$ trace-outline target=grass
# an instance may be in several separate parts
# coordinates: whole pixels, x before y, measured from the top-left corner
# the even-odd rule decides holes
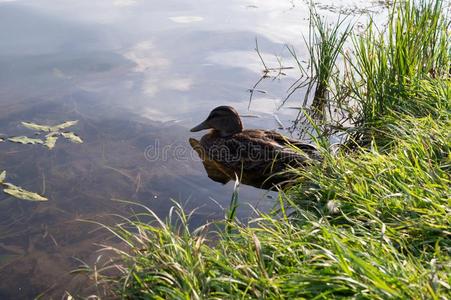
[[[355,57],[346,59],[351,65],[351,79],[349,85],[353,92],[353,97],[359,105],[359,116],[353,123],[358,127],[373,123],[393,112],[412,114],[416,116],[422,116],[443,111],[449,109],[449,88],[443,80],[449,80],[451,67],[450,58],[450,20],[441,14],[444,9],[442,1],[406,1],[398,6],[394,6],[387,28],[380,33],[371,22],[365,35],[354,38]],[[411,100],[420,92],[426,92],[430,89],[442,89],[444,85],[446,91],[445,95],[440,91],[434,90],[430,92],[431,100],[421,97],[419,101]],[[433,81],[437,78],[439,82]],[[425,84],[428,89],[423,88]]]
[[[269,214],[259,212],[259,216],[246,224],[234,218],[237,202],[237,192],[232,197],[231,208],[224,219],[190,230],[189,217],[177,203],[164,221],[150,211],[107,228],[122,240],[127,250],[105,247],[116,254],[117,259],[95,267],[94,274],[98,284],[109,288],[109,293],[127,299],[332,299],[340,298],[365,299],[449,299],[451,295],[451,209],[450,176],[451,170],[450,107],[451,101],[450,56],[449,23],[443,14],[440,0],[414,2],[406,1],[394,7],[386,30],[378,31],[371,22],[364,36],[351,36],[355,56],[344,55],[348,74],[329,73],[334,84],[328,84],[328,103],[336,103],[335,97],[346,97],[354,126],[346,132],[349,141],[333,156],[326,146],[321,148],[324,158],[322,163],[309,168],[289,170],[297,176],[290,189],[279,192],[279,204],[276,212]],[[153,222],[139,221],[144,216]]]
[[[315,8],[312,4],[310,8],[309,29],[308,36],[304,37],[309,59],[306,67],[303,62],[304,58],[300,58],[293,47],[287,46],[290,53],[296,62],[300,72],[300,77],[291,85],[285,98],[282,102],[282,107],[299,91],[304,93],[301,104],[302,109],[300,109],[296,118],[293,123],[292,131],[298,131],[301,140],[312,134],[310,121],[313,119],[317,126],[321,127],[321,133],[326,133],[325,127],[338,117],[340,123],[344,120],[334,107],[341,107],[342,98],[337,96],[333,97],[334,87],[341,85],[337,81],[340,77],[340,68],[337,64],[337,61],[347,40],[351,33],[352,27],[350,22],[345,18],[339,17],[339,20],[333,24],[329,23],[317,13]]]
[[[338,70],[336,63],[344,44],[349,36],[351,31],[351,26],[349,23],[344,27],[347,18],[341,18],[334,24],[330,24],[324,19],[319,16],[314,6],[310,6],[310,17],[309,32],[308,36],[305,40],[310,60],[308,66],[304,67],[294,48],[288,46],[288,49],[295,60],[301,73],[300,80],[296,81],[291,87],[283,103],[285,103],[298,89],[307,89],[303,101],[303,106],[307,105],[312,112],[312,116],[316,119],[321,119],[325,118],[325,111],[327,104],[330,100],[329,94],[331,81],[336,77]],[[310,104],[308,98],[312,98]],[[313,97],[309,96],[313,93]]]

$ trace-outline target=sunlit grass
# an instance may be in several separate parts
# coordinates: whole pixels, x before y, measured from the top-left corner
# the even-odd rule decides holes
[[[370,124],[392,112],[405,112],[419,116],[424,116],[435,112],[429,108],[439,110],[449,108],[449,98],[442,97],[441,93],[431,89],[441,89],[440,84],[431,83],[434,79],[449,80],[450,76],[450,22],[447,16],[443,15],[444,5],[442,1],[405,1],[394,7],[387,27],[380,32],[371,22],[364,34],[353,39],[354,43],[355,55],[347,59],[353,66],[351,70],[353,75],[350,84],[353,89],[353,95],[359,105],[360,116],[356,121],[356,125]],[[426,85],[430,90],[431,99],[421,98],[422,101],[411,101],[412,95],[417,92],[417,86]],[[449,85],[447,91],[449,97]]]

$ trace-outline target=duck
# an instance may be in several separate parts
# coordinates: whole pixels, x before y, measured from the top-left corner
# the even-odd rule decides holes
[[[232,106],[220,106],[213,109],[205,120],[190,130],[192,132],[198,132],[204,130],[209,130],[207,134],[203,135],[200,141],[190,138],[190,144],[204,162],[204,166],[207,171],[215,170],[216,174],[224,175],[223,178],[242,178],[254,185],[272,185],[287,181],[289,177],[286,171],[289,167],[294,168],[304,167],[320,160],[320,156],[316,147],[287,137],[275,131],[259,129],[244,129],[241,119],[237,111]]]

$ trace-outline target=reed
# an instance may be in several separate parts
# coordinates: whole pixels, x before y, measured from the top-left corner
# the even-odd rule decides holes
[[[355,53],[354,57],[348,57],[347,61],[352,65],[352,76],[348,83],[353,91],[352,95],[359,107],[359,115],[354,121],[354,125],[358,127],[377,122],[389,114],[401,112],[416,116],[426,116],[431,113],[440,112],[449,108],[449,98],[443,97],[443,93],[449,93],[449,86],[442,82],[449,80],[451,67],[450,58],[450,21],[442,12],[444,8],[442,1],[406,1],[394,6],[390,16],[387,28],[379,32],[371,21],[364,35],[353,38]],[[439,89],[430,92],[431,98],[421,97],[421,101],[416,101],[416,95],[429,89]]]

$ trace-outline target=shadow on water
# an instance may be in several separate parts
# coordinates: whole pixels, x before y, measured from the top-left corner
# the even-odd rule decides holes
[[[291,183],[293,178],[291,173],[285,171],[287,166],[296,167],[304,167],[308,163],[296,160],[305,158],[300,156],[293,152],[291,159],[283,159],[277,157],[277,153],[274,158],[270,155],[264,156],[270,152],[264,148],[249,149],[260,152],[260,153],[254,157],[245,155],[249,153],[240,153],[239,158],[232,158],[228,161],[226,157],[231,157],[230,152],[222,157],[223,161],[214,158],[217,149],[206,149],[200,141],[190,137],[189,142],[192,148],[198,155],[201,160],[208,177],[214,181],[225,184],[231,181],[239,180],[240,183],[252,186],[258,188],[272,190],[276,191],[282,187],[285,187]],[[310,159],[312,164],[315,160],[319,160],[319,156],[311,154]],[[243,150],[243,148],[235,149],[223,148],[223,150],[231,151],[238,150]],[[315,151],[314,147],[307,144],[303,146]]]

